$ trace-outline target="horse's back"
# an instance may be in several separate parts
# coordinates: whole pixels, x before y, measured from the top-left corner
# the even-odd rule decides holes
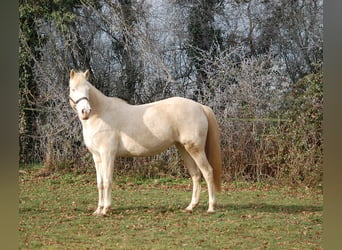
[[[162,124],[158,123],[162,126],[171,127],[173,131],[178,142],[189,140],[193,138],[198,138],[198,136],[205,137],[207,132],[208,126],[208,122],[202,105],[192,100],[180,97],[170,97],[172,98],[165,99],[161,101],[155,102],[154,107],[156,110],[155,112],[160,116]],[[158,116],[153,118],[158,120]]]
[[[173,97],[155,102],[150,104],[150,108],[155,109],[155,111],[158,115],[163,117],[174,123],[179,125],[194,122],[203,119],[204,115],[203,109],[201,104],[189,99],[184,98],[180,97]]]

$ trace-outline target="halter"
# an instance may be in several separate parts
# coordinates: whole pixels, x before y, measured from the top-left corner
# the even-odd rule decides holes
[[[76,112],[76,109],[75,108],[77,104],[82,100],[87,100],[89,103],[89,101],[88,97],[82,97],[75,101],[69,96],[69,100],[74,104],[72,107]]]

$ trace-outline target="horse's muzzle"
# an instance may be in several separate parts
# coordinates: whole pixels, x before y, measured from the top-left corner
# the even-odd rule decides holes
[[[91,113],[91,109],[88,109],[90,110],[84,108],[81,110],[81,114],[79,115],[80,117],[80,119],[85,120],[89,119]]]

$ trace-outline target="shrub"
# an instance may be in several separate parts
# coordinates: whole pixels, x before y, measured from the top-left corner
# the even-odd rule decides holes
[[[306,76],[292,85],[284,72],[273,65],[280,65],[271,54],[242,60],[237,63],[233,60],[232,54],[237,52],[223,53],[213,61],[208,60],[207,69],[211,85],[203,91],[206,95],[204,99],[209,105],[213,107],[218,118],[221,130],[221,138],[224,167],[225,179],[240,179],[253,181],[268,180],[290,184],[304,183],[306,185],[316,185],[322,181],[322,110],[323,92],[322,71]]]
[[[279,166],[278,174],[283,178],[288,179],[293,183],[303,182],[309,185],[314,185],[322,182],[322,166],[323,153],[322,142],[323,96],[323,89],[322,70],[317,73],[309,75],[299,80],[294,86],[292,90],[286,97],[286,104],[283,115],[287,122],[281,125],[279,129],[272,131],[277,141],[278,147],[277,155],[274,155],[274,162],[278,162]]]

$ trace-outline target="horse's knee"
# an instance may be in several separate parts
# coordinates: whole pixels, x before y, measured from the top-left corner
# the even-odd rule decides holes
[[[103,188],[106,190],[110,189],[112,185],[112,180],[104,180],[103,183]]]
[[[97,183],[97,187],[100,191],[101,190],[105,187],[103,187],[103,182],[102,181],[98,181]]]

